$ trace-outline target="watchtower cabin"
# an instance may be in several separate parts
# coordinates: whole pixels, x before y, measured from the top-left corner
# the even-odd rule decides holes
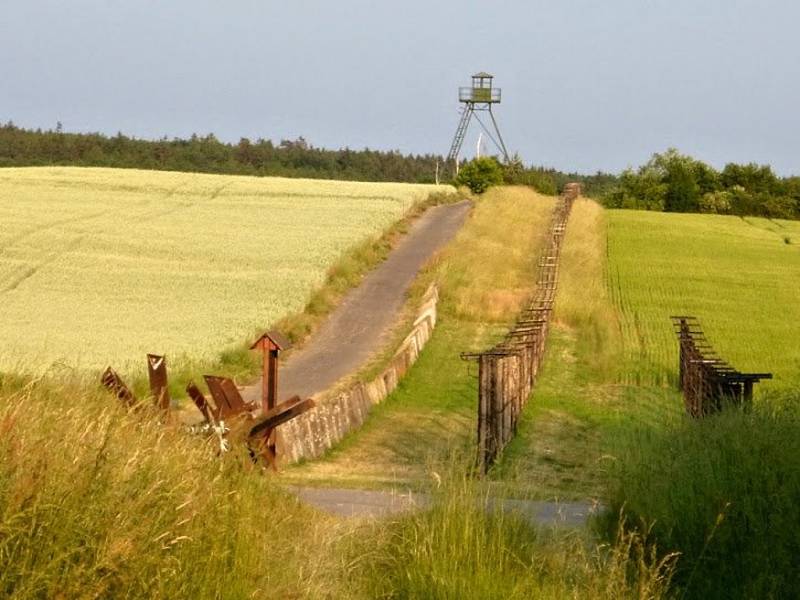
[[[501,89],[492,87],[493,75],[485,72],[480,72],[472,76],[472,87],[459,87],[459,101],[463,103],[500,103],[501,99]]]
[[[510,162],[508,153],[492,110],[492,106],[501,102],[501,89],[493,86],[493,75],[486,72],[479,72],[472,76],[472,86],[459,88],[459,102],[463,104],[460,120],[447,157],[447,165],[453,164],[456,174],[458,170],[458,157],[473,115],[487,136],[495,145],[501,153],[505,162]],[[488,113],[491,123],[491,131],[477,113],[481,112]]]

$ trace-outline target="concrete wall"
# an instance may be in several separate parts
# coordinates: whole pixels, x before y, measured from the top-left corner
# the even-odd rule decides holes
[[[330,398],[322,399],[318,395],[314,397],[318,404],[315,408],[277,428],[277,448],[280,461],[285,464],[318,457],[338,442],[350,431],[362,425],[373,405],[380,403],[394,390],[400,380],[417,359],[422,349],[428,341],[436,324],[438,295],[436,287],[432,286],[426,293],[411,331],[403,341],[388,365],[378,377],[367,383],[360,383]]]

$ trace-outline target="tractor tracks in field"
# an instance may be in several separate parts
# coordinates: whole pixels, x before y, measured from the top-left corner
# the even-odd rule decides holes
[[[53,263],[61,257],[70,252],[80,245],[83,239],[83,235],[73,241],[63,248],[49,254],[44,259],[33,265],[24,267],[17,271],[16,275],[12,273],[10,280],[4,287],[0,289],[0,294],[5,294],[13,291],[26,281],[38,273],[40,270]]]

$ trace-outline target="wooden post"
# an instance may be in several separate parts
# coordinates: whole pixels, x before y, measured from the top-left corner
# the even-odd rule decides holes
[[[753,393],[753,383],[754,383],[752,379],[748,379],[743,382],[743,410],[749,413],[752,407]]]
[[[267,360],[268,380],[268,386],[266,398],[266,411],[273,409],[277,405],[278,385],[278,356],[279,350],[276,348],[269,351],[269,356],[264,358]]]
[[[270,331],[263,334],[251,345],[251,349],[260,349],[262,353],[262,388],[261,401],[262,415],[268,414],[276,408],[278,395],[278,361],[280,351],[290,348],[291,344],[283,335],[276,331]],[[263,442],[265,456],[271,457],[270,462],[273,468],[276,469],[276,442],[274,428],[270,428],[264,432],[265,438]]]
[[[289,341],[276,331],[270,331],[265,333],[250,346],[252,350],[258,349],[262,351],[262,412],[265,413],[276,406],[278,393],[278,360],[280,351],[288,349],[291,345]]]

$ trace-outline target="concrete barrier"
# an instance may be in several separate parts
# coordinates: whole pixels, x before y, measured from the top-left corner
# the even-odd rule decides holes
[[[316,407],[277,429],[277,449],[279,459],[284,465],[320,456],[343,438],[346,434],[362,425],[373,406],[383,401],[396,387],[400,380],[414,363],[431,336],[436,323],[437,315],[438,289],[432,285],[426,293],[410,332],[404,339],[384,370],[374,379],[366,383],[359,383],[329,398],[321,398],[319,394],[315,395]]]

